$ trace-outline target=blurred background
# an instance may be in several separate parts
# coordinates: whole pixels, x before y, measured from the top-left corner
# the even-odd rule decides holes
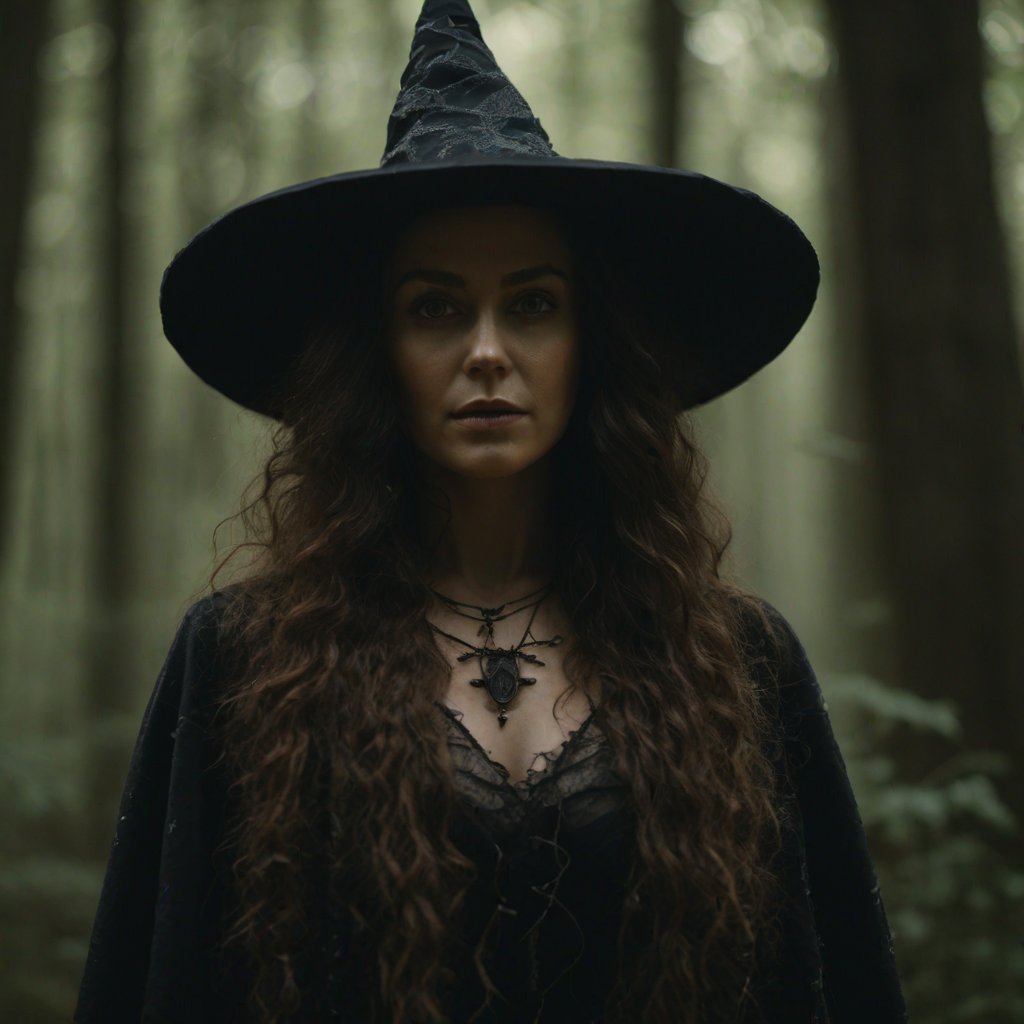
[[[686,166],[755,190],[792,215],[818,248],[824,270],[820,300],[806,327],[782,356],[749,383],[696,413],[699,435],[712,460],[711,485],[733,518],[735,570],[785,614],[803,640],[824,688],[876,859],[912,1020],[928,1024],[1024,1021],[1024,760],[1019,756],[1024,707],[1024,399],[1020,367],[1024,174],[1024,3],[1007,0],[475,0],[486,40],[564,155]],[[163,268],[198,229],[237,203],[299,180],[377,165],[420,3],[410,0],[4,0],[0,7],[0,897],[0,1019],[22,1023],[70,1020],[131,746],[175,627],[234,538],[229,518],[267,450],[268,422],[229,403],[192,376],[162,336],[156,298]]]

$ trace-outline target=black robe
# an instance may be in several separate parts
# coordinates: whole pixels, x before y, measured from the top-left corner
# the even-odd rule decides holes
[[[178,628],[145,713],[128,773],[75,1014],[79,1024],[118,1024],[122,1022],[240,1022],[246,978],[244,965],[215,950],[229,894],[226,854],[216,854],[227,800],[220,775],[211,767],[218,751],[210,724],[217,679],[216,610],[223,593],[200,598],[187,612]],[[765,608],[782,627],[789,646],[780,688],[779,719],[785,740],[785,798],[790,811],[782,857],[786,897],[782,959],[759,979],[757,993],[768,1024],[897,1024],[906,1020],[890,932],[858,809],[817,681],[802,646],[785,619],[765,601]],[[339,969],[332,981],[334,1019],[360,1021],[362,973],[347,934],[337,934]],[[753,650],[767,649],[763,637],[752,637]],[[575,1024],[563,1014],[559,1024]]]

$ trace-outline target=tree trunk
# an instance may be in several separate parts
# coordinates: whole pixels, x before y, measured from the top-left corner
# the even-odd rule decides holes
[[[298,12],[300,37],[303,58],[314,77],[314,88],[312,94],[297,114],[300,134],[296,148],[296,170],[299,180],[315,177],[319,173],[325,174],[334,172],[334,168],[319,170],[319,163],[323,145],[322,130],[318,122],[318,109],[320,105],[320,90],[323,79],[322,68],[328,63],[324,53],[325,27],[324,9],[321,0],[301,0]]]
[[[0,335],[0,452],[4,453],[0,461],[0,566],[6,559],[10,542],[13,476],[15,389],[18,376],[21,326],[17,305],[16,286],[20,260],[24,248],[26,216],[34,153],[34,135],[40,88],[37,59],[49,26],[50,0],[34,0],[30,3],[8,3],[0,16],[0,134],[5,142],[0,167]]]
[[[650,137],[653,161],[657,166],[678,167],[682,76],[681,63],[684,24],[683,15],[675,0],[648,0],[647,13],[648,45],[652,78],[651,130]]]
[[[851,257],[851,274],[840,286],[853,293],[851,330],[862,355],[869,435],[881,487],[881,539],[892,601],[898,682],[924,695],[954,699],[963,719],[966,746],[1017,755],[1024,712],[1024,434],[1024,398],[1003,235],[996,211],[988,134],[982,102],[983,69],[976,0],[860,0],[828,0],[839,64],[838,92],[844,129],[848,194],[853,215],[842,228]],[[1001,788],[1005,798],[1024,821],[1024,762],[1016,763]]]
[[[101,327],[94,400],[98,445],[94,470],[96,511],[91,564],[94,601],[86,650],[84,707],[100,738],[90,762],[89,795],[91,833],[88,838],[89,854],[104,858],[110,843],[115,808],[127,765],[127,735],[115,727],[133,716],[136,703],[124,653],[133,568],[132,526],[133,436],[137,421],[130,368],[129,295],[130,233],[125,204],[129,143],[127,63],[126,46],[131,0],[106,0],[105,20],[113,36],[113,53],[107,72],[107,149],[100,196],[102,241],[98,248],[101,270],[98,310]]]
[[[217,160],[218,150],[252,129],[242,99],[242,85],[234,76],[219,52],[213,54],[192,54],[189,63],[190,90],[182,102],[187,112],[182,120],[180,145],[190,158],[179,163],[178,178],[181,219],[188,235],[195,233],[225,212],[210,193],[220,171]],[[156,446],[174,460],[176,473],[170,474],[164,500],[173,503],[173,488],[180,488],[187,494],[215,495],[227,466],[224,436],[226,398],[194,380],[183,400],[188,407],[188,429],[184,436],[161,438]],[[239,4],[224,5],[207,0],[195,0],[192,7],[197,23],[203,30],[224,23],[228,38],[238,38],[248,21],[245,16],[252,13]],[[173,523],[173,543],[164,555],[173,559],[183,543],[182,527],[193,531],[196,522]],[[241,199],[249,198],[247,181]]]

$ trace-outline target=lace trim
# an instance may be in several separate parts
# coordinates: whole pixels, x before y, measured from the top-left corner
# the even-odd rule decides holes
[[[535,831],[540,816],[549,808],[559,806],[570,827],[578,828],[626,803],[626,787],[615,770],[612,750],[595,721],[597,708],[554,750],[537,754],[545,762],[539,767],[530,767],[525,778],[513,783],[506,767],[488,756],[478,742],[461,721],[461,713],[440,704],[450,725],[448,744],[455,773],[456,790],[460,799],[472,807],[476,820],[493,834]]]
[[[460,731],[461,735],[502,778],[511,788],[525,798],[537,783],[539,777],[549,772],[569,751],[576,741],[576,737],[585,734],[593,719],[598,708],[594,707],[578,728],[569,732],[568,737],[552,750],[535,753],[533,764],[542,757],[546,760],[542,768],[528,767],[526,777],[512,783],[510,770],[503,764],[491,758],[464,724],[463,719],[464,713],[450,708],[445,705],[439,705],[445,713],[456,725]]]

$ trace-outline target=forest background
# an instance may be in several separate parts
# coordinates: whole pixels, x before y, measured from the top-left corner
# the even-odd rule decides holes
[[[1024,759],[1019,757],[1024,705],[1024,413],[1018,324],[1024,311],[1024,8],[1014,0],[476,0],[486,40],[564,154],[689,167],[756,190],[802,224],[821,255],[824,279],[816,311],[789,350],[749,383],[695,413],[715,489],[733,517],[735,570],[793,622],[821,679],[877,864],[912,1019],[927,1024],[1024,1021]],[[191,375],[162,336],[156,300],[162,268],[198,229],[237,203],[293,181],[376,165],[420,0],[5,0],[0,6],[0,724],[0,1019],[32,1024],[70,1019],[127,763],[144,707],[180,616],[203,588],[214,561],[214,527],[232,513],[267,448],[267,422],[230,404]],[[235,539],[226,525],[217,539],[222,554]]]

